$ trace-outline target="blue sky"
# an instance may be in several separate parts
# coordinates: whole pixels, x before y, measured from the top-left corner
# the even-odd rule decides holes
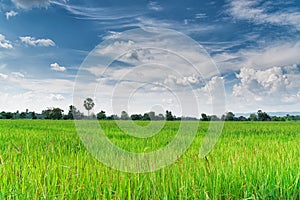
[[[295,1],[228,0],[224,1],[202,1],[198,0],[180,1],[94,1],[4,0],[0,0],[0,101],[0,110],[14,111],[26,109],[40,111],[48,107],[59,106],[67,111],[67,107],[73,103],[73,90],[76,77],[82,63],[88,54],[100,43],[108,39],[115,38],[122,32],[137,28],[157,27],[171,29],[185,34],[203,46],[218,67],[220,73],[207,78],[204,82],[196,81],[195,86],[203,93],[215,84],[216,80],[220,80],[224,82],[226,93],[226,111],[248,112],[260,109],[267,111],[299,111],[300,97],[300,1]],[[109,95],[103,92],[103,99],[99,95],[96,109],[103,109],[113,113],[109,99]],[[150,108],[144,102],[131,112],[147,112]],[[172,100],[162,96],[161,101],[173,104]],[[201,112],[211,112],[206,106],[200,107]],[[206,99],[209,103],[209,97],[204,95],[199,99]],[[182,114],[179,110],[174,112],[178,115]],[[112,88],[103,88],[104,91]],[[195,76],[191,73],[189,77]]]

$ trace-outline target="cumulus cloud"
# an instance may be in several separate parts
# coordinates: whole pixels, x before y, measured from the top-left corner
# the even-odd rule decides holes
[[[272,8],[270,7],[268,3],[263,4],[262,5],[260,0],[232,0],[229,4],[229,9],[228,11],[230,15],[231,15],[235,18],[241,20],[248,20],[258,24],[265,24],[265,23],[277,25],[286,25],[291,26],[299,30],[300,28],[300,12],[290,9],[280,9],[279,11],[273,12],[272,13]]]
[[[19,37],[22,42],[28,45],[33,46],[44,46],[46,47],[51,46],[55,46],[54,40],[53,42],[51,39],[36,39],[33,37],[27,36],[23,36],[25,37]]]
[[[50,63],[51,69],[51,70],[55,71],[59,71],[62,72],[66,71],[66,67],[62,66],[61,66],[57,63],[56,62],[51,64]]]
[[[6,40],[4,35],[0,34],[0,48],[9,49],[13,48],[13,47],[10,41]]]
[[[65,97],[63,95],[59,94],[50,94],[50,97],[49,98],[54,101],[60,101],[65,100]]]
[[[8,78],[8,75],[0,73],[0,80],[4,80]]]
[[[35,7],[46,7],[50,5],[51,1],[49,0],[12,0],[12,1],[16,6],[16,7],[24,9],[29,9]]]
[[[16,16],[18,13],[12,10],[10,11],[5,13],[6,19],[8,20],[12,17]]]
[[[264,70],[256,70],[252,68],[242,68],[236,76],[240,82],[233,86],[233,96],[241,98],[246,102],[266,102],[270,104],[276,102],[285,103],[289,102],[296,101],[297,94],[299,91],[299,82],[300,74],[292,74],[287,71],[285,73],[285,67],[274,67]],[[287,69],[291,69],[288,66]]]

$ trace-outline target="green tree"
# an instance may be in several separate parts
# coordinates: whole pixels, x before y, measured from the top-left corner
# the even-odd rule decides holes
[[[19,116],[20,116],[21,119],[25,119],[26,117],[26,113],[25,112],[21,112]]]
[[[89,113],[91,109],[95,106],[95,104],[92,98],[87,98],[84,100],[84,104],[83,104],[85,108],[88,112],[88,117],[89,115]]]
[[[216,115],[211,115],[209,118],[211,119],[208,121],[219,121],[221,119]]]
[[[235,115],[231,112],[227,112],[225,116],[225,121],[234,121],[234,119]]]
[[[121,114],[121,120],[129,120],[129,116],[127,112],[126,111],[122,111]]]
[[[158,113],[157,120],[164,120],[165,119],[164,115],[160,113],[159,115]]]
[[[97,119],[100,120],[105,120],[107,118],[105,112],[106,111],[101,110],[97,115]]]
[[[155,112],[153,111],[151,111],[148,113],[149,115],[150,120],[156,120]]]
[[[42,111],[42,115],[43,114],[45,119],[51,119],[58,120],[62,119],[63,115],[63,111],[64,112],[62,109],[58,108],[49,108],[47,109]]]
[[[271,118],[267,113],[262,111],[263,110],[258,110],[257,114],[258,118],[258,121],[271,121]]]
[[[243,116],[240,116],[238,119],[238,121],[247,121],[247,118]]]
[[[62,119],[63,113],[64,111],[62,109],[58,108],[53,108],[52,111],[51,115],[51,119],[58,120]]]
[[[257,120],[257,115],[253,113],[251,115],[250,113],[249,120],[252,121],[257,121],[258,119]]]
[[[143,118],[142,116],[142,120],[148,121],[151,120],[149,113],[144,113]]]
[[[201,121],[209,121],[209,120],[208,116],[204,113],[201,113]]]
[[[142,115],[140,114],[133,114],[129,117],[133,120],[142,120]]]
[[[173,116],[171,111],[166,110],[166,120],[169,121],[173,121],[174,120],[174,116]]]
[[[84,114],[79,111],[75,106],[71,105],[70,104],[69,109],[66,119],[72,119],[70,120],[75,119],[79,120],[77,119],[83,119],[84,115]]]
[[[30,112],[31,118],[32,119],[34,120],[37,119],[36,113],[33,111],[34,112]]]

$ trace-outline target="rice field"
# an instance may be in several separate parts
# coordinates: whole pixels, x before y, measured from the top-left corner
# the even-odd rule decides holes
[[[209,124],[205,122],[189,122],[192,123],[200,123],[196,138],[184,155],[171,165],[157,171],[149,173],[127,173],[112,169],[101,163],[86,150],[78,135],[73,121],[21,120],[0,120],[0,199],[155,199],[300,199],[300,122],[231,122],[225,123],[223,132],[216,146],[205,159],[199,157],[199,150]],[[181,122],[167,122],[163,129],[155,136],[145,139],[137,139],[124,134],[113,121],[101,121],[101,126],[110,140],[122,148],[137,152],[152,151],[165,145],[172,140]],[[148,122],[137,122],[142,125]]]

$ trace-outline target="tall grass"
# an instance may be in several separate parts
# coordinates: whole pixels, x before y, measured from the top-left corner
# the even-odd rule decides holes
[[[106,166],[91,156],[79,139],[73,121],[51,121],[1,120],[0,125],[0,199],[300,199],[300,193],[300,123],[296,122],[277,123],[241,122],[226,123],[221,137],[217,145],[206,158],[198,158],[200,146],[209,124],[201,122],[196,138],[188,151],[173,164],[155,172],[137,174],[120,172]],[[112,121],[102,121],[101,125],[112,142],[125,149],[138,152],[152,151],[161,147],[171,141],[174,136],[180,122],[168,122],[162,131],[152,138],[144,139],[135,139],[126,135]]]

